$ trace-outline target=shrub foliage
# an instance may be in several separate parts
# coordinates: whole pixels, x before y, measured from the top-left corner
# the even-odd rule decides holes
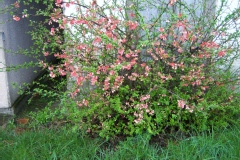
[[[53,55],[62,62],[55,65],[40,59],[39,65],[48,70],[51,78],[62,76],[68,76],[68,90],[70,98],[61,96],[63,105],[68,106],[64,113],[66,117],[74,121],[76,125],[87,132],[108,138],[121,135],[127,136],[147,132],[153,135],[164,133],[170,133],[178,131],[188,132],[194,129],[200,131],[215,127],[226,126],[234,121],[239,112],[238,94],[237,90],[239,77],[233,69],[233,63],[238,57],[239,19],[239,8],[234,9],[226,16],[221,15],[229,2],[223,0],[217,5],[212,1],[198,0],[197,4],[178,0],[152,0],[132,1],[112,0],[100,1],[94,0],[88,2],[84,1],[40,0],[34,2],[46,5],[45,10],[31,8],[18,14],[17,8],[21,5],[32,5],[31,0],[26,0],[22,2],[18,1],[12,5],[16,10],[12,18],[17,21],[33,16],[46,16],[45,21],[37,24],[32,22],[34,29],[31,34],[37,49],[35,53],[47,56]],[[31,9],[36,10],[34,15],[28,14]],[[68,13],[69,9],[74,12]]]

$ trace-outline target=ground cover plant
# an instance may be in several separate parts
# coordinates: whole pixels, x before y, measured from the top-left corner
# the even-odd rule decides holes
[[[37,121],[44,124],[58,115],[74,124],[73,131],[81,130],[91,135],[97,135],[106,138],[126,137],[146,133],[152,135],[179,133],[189,134],[193,130],[200,132],[227,126],[235,122],[239,115],[239,95],[237,91],[239,74],[232,69],[232,64],[238,57],[239,45],[238,40],[239,36],[239,8],[234,9],[226,16],[222,16],[227,4],[226,0],[221,0],[218,6],[212,1],[199,1],[195,4],[191,4],[178,0],[167,1],[163,0],[125,1],[116,0],[102,1],[84,1],[40,0],[34,2],[46,5],[46,10],[41,10],[33,7],[19,12],[18,9],[21,5],[25,6],[32,5],[32,0],[24,0],[13,3],[13,20],[19,21],[23,18],[28,18],[32,16],[45,16],[46,20],[40,23],[30,20],[34,30],[30,33],[35,44],[27,54],[34,55],[54,56],[61,62],[57,64],[52,64],[40,59],[38,64],[49,71],[49,75],[52,79],[63,76],[68,76],[68,91],[62,90],[63,82],[51,88],[55,89],[50,91],[45,90],[43,85],[38,83],[39,87],[33,91],[42,96],[52,95],[58,98],[62,107],[57,114],[51,114],[50,118]],[[75,13],[64,13],[64,9],[70,8],[75,9]]]

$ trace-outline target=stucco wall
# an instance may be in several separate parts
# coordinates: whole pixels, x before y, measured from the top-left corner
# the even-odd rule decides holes
[[[7,66],[23,64],[24,62],[37,61],[27,56],[20,54],[13,54],[19,50],[19,48],[26,49],[30,47],[33,43],[29,34],[25,33],[32,29],[29,26],[29,19],[25,18],[21,18],[21,20],[17,22],[12,20],[12,16],[9,14],[0,14],[0,21],[1,23],[0,28],[0,32],[4,33],[4,38],[0,33],[0,49],[1,47],[0,56],[0,62],[2,62],[0,68]],[[39,70],[39,68],[33,68],[31,67],[27,69],[20,69],[16,71],[4,72],[0,72],[0,113],[4,113],[13,114],[13,105],[19,96],[17,87],[15,90],[12,86],[13,82],[20,85],[23,83],[29,83],[39,75],[32,71]],[[16,0],[4,0],[4,2],[0,2],[0,8],[7,6],[16,2]],[[42,19],[41,17],[34,17],[35,21]],[[2,48],[6,50],[11,50],[11,52],[4,52]],[[42,7],[39,4],[38,7]],[[21,7],[24,5],[20,4]],[[15,106],[18,107],[23,107],[21,106]],[[24,8],[21,8],[20,8],[20,10]]]
[[[236,9],[240,7],[240,1],[238,0],[228,0],[227,2],[227,6],[223,9],[223,13],[221,14],[222,16],[221,15],[222,20],[224,18],[235,9]],[[227,32],[232,33],[239,31],[240,23],[240,18],[238,18],[237,20],[236,18],[235,24],[229,28]],[[240,68],[240,59],[236,59],[233,64],[233,70],[237,70],[236,69]],[[218,4],[217,2],[218,8],[220,5],[220,0],[218,0]],[[240,53],[240,51],[236,51],[239,53],[235,53],[239,55]],[[240,43],[240,39],[239,38],[238,43]],[[240,75],[240,73],[236,73],[239,75]],[[235,25],[237,25],[237,29],[236,27]]]

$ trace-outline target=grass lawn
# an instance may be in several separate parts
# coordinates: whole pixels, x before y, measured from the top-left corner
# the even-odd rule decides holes
[[[17,127],[0,131],[0,159],[5,160],[19,160],[50,159],[90,159],[129,160],[133,159],[144,160],[158,159],[181,160],[208,159],[227,160],[240,159],[240,131],[239,126],[234,126],[234,127],[226,129],[216,133],[203,133],[181,140],[169,140],[166,147],[159,146],[160,142],[156,141],[152,143],[149,143],[149,137],[145,135],[140,135],[129,138],[114,145],[111,143],[99,138],[91,138],[81,133],[73,133],[64,128],[52,129],[36,128],[28,131]]]

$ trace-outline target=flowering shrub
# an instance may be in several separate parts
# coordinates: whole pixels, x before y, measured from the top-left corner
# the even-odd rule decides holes
[[[32,36],[44,56],[53,55],[62,62],[56,66],[40,60],[40,65],[48,70],[51,78],[68,75],[70,87],[70,96],[76,103],[78,114],[67,112],[75,115],[80,123],[76,123],[84,130],[91,133],[98,133],[103,137],[110,137],[120,135],[131,135],[141,133],[146,131],[151,134],[179,131],[188,132],[193,128],[201,131],[213,127],[227,126],[239,112],[239,103],[236,103],[237,95],[230,87],[236,86],[237,78],[232,75],[231,68],[232,61],[237,58],[238,45],[227,43],[239,38],[239,32],[228,33],[227,27],[238,17],[238,9],[235,10],[224,19],[218,21],[222,8],[227,4],[223,1],[218,9],[214,4],[199,2],[198,6],[175,0],[161,1],[148,0],[141,2],[136,1],[126,2],[111,0],[103,4],[95,0],[88,2],[56,0],[53,6],[54,1],[47,1],[40,1],[48,6],[45,11],[39,10],[35,14],[47,16],[46,21],[47,27],[39,26],[41,30],[34,30]],[[74,8],[75,14],[63,14],[63,10],[70,7]],[[21,19],[18,15],[13,15],[13,19],[17,21]],[[20,3],[16,2],[14,6],[18,9]],[[198,9],[203,11],[200,15],[197,11]],[[28,16],[27,11],[21,14]]]

